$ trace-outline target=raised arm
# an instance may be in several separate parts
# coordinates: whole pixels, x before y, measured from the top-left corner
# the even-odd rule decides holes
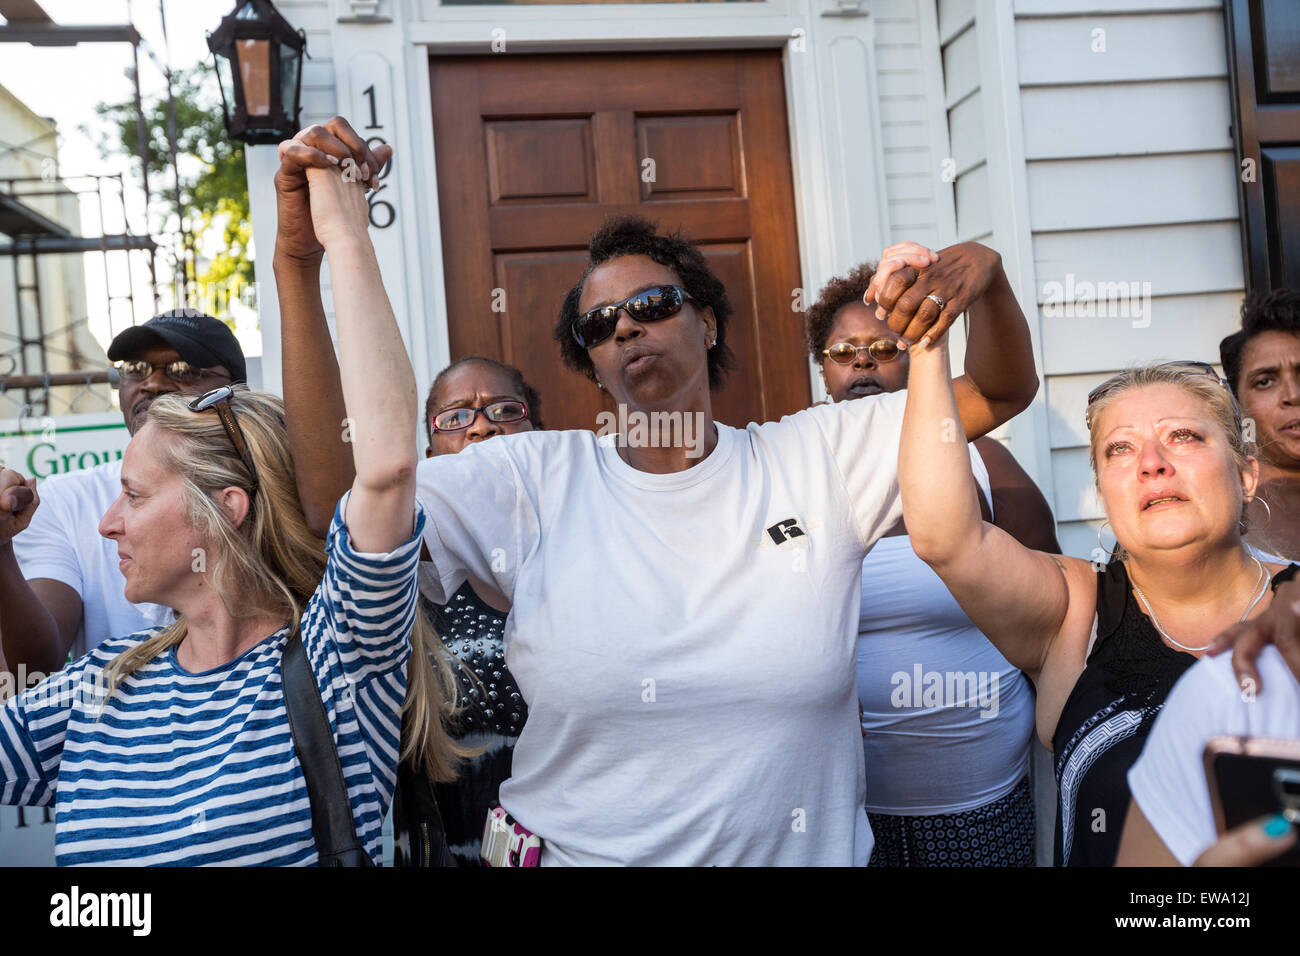
[[[12,469],[0,469],[0,647],[4,668],[16,673],[21,664],[28,673],[52,673],[62,667],[75,636],[81,613],[81,601],[75,590],[62,582],[45,579],[28,582],[17,561],[13,545],[13,537],[28,527],[39,504],[34,479],[25,479]]]
[[[1026,548],[998,527],[982,521],[966,443],[957,425],[958,414],[949,367],[947,341],[945,336],[932,346],[912,348],[907,402],[900,445],[899,478],[905,521],[914,552],[934,569],[973,622],[1012,664],[1034,678],[1043,666],[1052,642],[1064,623],[1069,598],[1064,568],[1054,557]]]
[[[964,311],[970,319],[964,373],[954,384],[959,417],[966,435],[972,441],[1013,418],[1031,404],[1038,387],[1029,327],[1002,268],[1000,255],[990,248],[974,242],[955,245],[937,252],[938,260],[916,272],[905,267],[901,260],[886,265],[884,259],[868,290],[869,301],[875,301],[892,329],[912,343],[941,337]],[[944,302],[941,310],[930,294]]]
[[[374,249],[368,235],[368,209],[363,184],[334,169],[311,169],[307,171],[314,229],[329,259],[338,331],[342,392],[348,420],[345,434],[355,472],[346,518],[351,541],[361,552],[389,552],[410,539],[413,528],[417,455],[414,438],[418,419],[418,402],[414,374],[382,282]]]
[[[277,237],[273,261],[280,310],[283,384],[287,424],[299,496],[310,530],[324,538],[336,504],[355,477],[350,450],[343,441],[345,409],[339,370],[321,298],[320,270],[324,249],[313,227],[306,170],[339,168],[344,160],[351,159],[362,180],[374,186],[378,171],[391,156],[391,147],[381,146],[375,155],[343,117],[336,117],[321,125],[309,127],[279,146],[281,166],[275,177],[277,201]]]

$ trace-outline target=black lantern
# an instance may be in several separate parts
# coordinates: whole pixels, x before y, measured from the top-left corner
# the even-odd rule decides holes
[[[306,43],[305,33],[292,27],[268,0],[239,0],[234,11],[223,19],[216,31],[207,35],[208,45],[213,54],[220,84],[228,136],[251,144],[275,144],[292,137],[299,129],[301,75]]]

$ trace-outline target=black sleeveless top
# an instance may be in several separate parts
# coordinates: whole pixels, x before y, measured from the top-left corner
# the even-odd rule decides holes
[[[1152,725],[1175,682],[1198,658],[1166,645],[1133,596],[1124,563],[1115,561],[1097,574],[1096,639],[1084,669],[1068,697],[1053,737],[1055,772],[1058,793],[1054,861],[1057,866],[1114,866],[1130,798],[1127,774],[1139,756]],[[1273,588],[1295,576],[1298,566],[1293,564],[1273,578]]]

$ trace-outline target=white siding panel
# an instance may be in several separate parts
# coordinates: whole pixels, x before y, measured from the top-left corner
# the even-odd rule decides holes
[[[948,115],[951,146],[958,176],[985,161],[986,151],[982,94],[977,90],[950,109]]]
[[[1157,297],[1140,304],[1141,318],[1122,316],[1040,316],[1045,374],[1053,375],[1106,372],[1149,362],[1187,359],[1217,363],[1219,341],[1233,330],[1242,294],[1238,292]]]
[[[1109,370],[1092,374],[1068,375],[1056,375],[1049,379],[1045,388],[1045,393],[1048,409],[1049,436],[1052,449],[1087,447],[1088,435],[1084,420],[1087,394],[1114,374]]]
[[[880,107],[882,124],[887,127],[897,123],[914,121],[917,117],[926,115],[926,108],[925,96],[900,96],[880,97]]]
[[[1072,86],[1030,88],[1022,91],[1026,156],[1029,160],[1183,152],[1213,149],[1231,150],[1229,86],[1225,79],[1092,85],[1085,90]]]
[[[877,75],[878,88],[881,96],[919,96],[924,94],[924,85],[923,78],[920,72],[915,70],[897,71],[888,71],[878,70]]]
[[[957,232],[959,239],[965,241],[976,236],[987,235],[992,231],[992,220],[989,202],[988,170],[986,165],[982,164],[957,179],[955,186]]]
[[[925,200],[933,203],[935,182],[939,177],[939,169],[933,171],[900,173],[886,176],[890,200]]]
[[[929,148],[931,140],[931,133],[929,127],[924,118],[917,118],[911,121],[905,122],[900,121],[882,124],[882,133],[883,141],[889,145],[885,148],[911,148],[922,147]]]
[[[916,148],[890,148],[885,151],[885,170],[887,176],[900,175],[912,175],[929,172],[929,152],[927,148],[918,147]],[[891,198],[904,198],[897,197],[891,192]]]
[[[904,44],[915,44],[920,42],[920,31],[915,19],[898,20],[894,19],[876,19],[875,24],[877,46]]]
[[[329,31],[333,17],[331,13],[329,0],[280,0],[276,4],[277,9],[294,27],[309,31]]]
[[[946,44],[962,30],[973,22],[975,15],[975,0],[938,0],[938,28],[940,44]]]
[[[1058,522],[1103,518],[1103,512],[1097,496],[1087,448],[1059,449],[1052,452],[1053,487],[1055,492],[1056,516]],[[1096,544],[1094,531],[1094,539],[1090,547]]]
[[[1222,0],[1015,0],[1014,9],[1017,16],[1046,15],[1057,16],[1061,15],[1111,13],[1128,14],[1159,11],[1177,12],[1192,9],[1222,9]]]
[[[1092,552],[1099,547],[1097,535],[1101,520],[1090,523],[1079,521],[1064,522],[1058,520],[1057,535],[1064,555],[1089,560],[1098,560]],[[1106,541],[1107,547],[1113,547],[1113,536],[1107,536]]]
[[[1035,236],[1034,253],[1040,300],[1046,284],[1053,281],[1065,283],[1068,272],[1074,275],[1076,284],[1080,279],[1095,282],[1150,281],[1154,296],[1240,290],[1243,286],[1239,225],[1235,220],[1227,222],[1099,230],[1069,233],[1047,233]]]
[[[979,86],[979,68],[976,30],[972,27],[962,33],[950,43],[944,47],[942,56],[946,90],[946,102],[950,106],[964,98]]]
[[[1086,83],[1226,76],[1226,49],[1222,14],[1215,10],[1188,13],[1141,16],[1097,16],[1021,20],[1016,29],[1019,75],[1022,87],[1044,84]],[[1093,30],[1105,30],[1106,52],[1092,52]]]
[[[1028,167],[1031,225],[1035,231],[1048,231],[1235,219],[1238,209],[1235,157],[1229,152],[1153,156],[1029,162]]]
[[[889,202],[889,215],[891,227],[895,229],[901,229],[910,233],[918,228],[927,227],[933,225],[933,202],[929,199],[922,201],[909,200]]]

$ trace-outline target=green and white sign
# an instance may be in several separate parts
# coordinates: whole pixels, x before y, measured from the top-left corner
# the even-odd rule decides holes
[[[120,412],[16,419],[0,419],[0,467],[11,468],[29,477],[44,479],[91,468],[109,461],[120,459],[131,437]]]

